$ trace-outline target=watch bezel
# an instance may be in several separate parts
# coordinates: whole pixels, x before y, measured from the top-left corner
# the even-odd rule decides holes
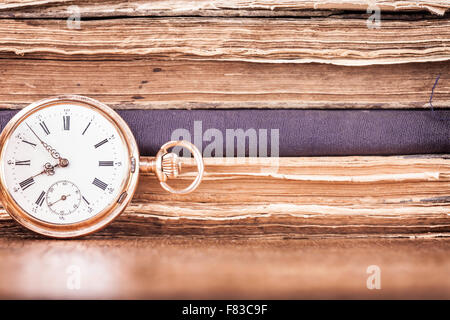
[[[90,234],[99,230],[105,227],[118,217],[125,209],[130,202],[136,190],[139,177],[139,153],[137,144],[133,134],[124,120],[110,107],[94,99],[83,96],[75,95],[63,95],[41,100],[29,105],[17,113],[8,123],[0,135],[0,200],[4,208],[13,219],[26,228],[35,232],[49,237],[58,238],[74,238]],[[9,192],[6,187],[4,172],[4,160],[5,144],[19,125],[32,114],[40,110],[53,105],[65,103],[78,103],[91,108],[107,117],[116,128],[121,135],[121,138],[127,147],[128,151],[128,176],[122,183],[120,192],[110,205],[92,217],[79,222],[67,224],[54,224],[37,219],[27,212],[17,203]],[[124,192],[126,195],[124,199]]]

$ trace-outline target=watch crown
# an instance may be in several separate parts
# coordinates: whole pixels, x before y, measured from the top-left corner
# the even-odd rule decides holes
[[[179,174],[181,170],[181,162],[179,161],[179,157],[174,153],[168,153],[162,157],[162,172],[165,174],[167,178],[176,178]]]

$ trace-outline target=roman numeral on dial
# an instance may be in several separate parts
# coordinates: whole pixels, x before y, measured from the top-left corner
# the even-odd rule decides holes
[[[40,125],[46,135],[49,135],[50,133],[49,129],[48,128],[45,123],[46,122],[40,122]]]
[[[45,198],[44,199],[45,193],[43,190],[35,203],[37,204],[35,205],[42,206],[43,203]]]
[[[35,183],[34,179],[32,178],[34,177],[31,177],[27,179],[19,183],[19,184],[23,191],[24,190],[26,189]]]
[[[82,133],[83,136],[88,129],[91,124],[91,123],[90,121]]]
[[[96,178],[95,178],[93,182],[93,184],[104,191],[107,188],[108,184]]]
[[[16,167],[17,165],[19,166],[23,166],[25,165],[30,166],[31,162],[31,160],[29,160],[17,161],[16,159],[15,163]]]
[[[70,129],[70,116],[63,116],[63,127],[65,131],[71,130]]]
[[[114,166],[114,162],[112,161],[99,161],[99,166]]]
[[[87,203],[85,204],[90,205],[89,201],[83,196],[82,195],[82,199]]]
[[[27,144],[32,145],[34,147],[36,147],[36,144],[34,143],[28,142],[30,141],[23,140],[21,141]]]
[[[108,142],[108,139],[105,139],[95,145],[95,148],[97,148]]]

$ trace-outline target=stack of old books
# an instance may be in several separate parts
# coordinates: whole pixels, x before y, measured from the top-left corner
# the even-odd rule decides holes
[[[62,1],[9,1],[0,5],[0,54],[1,58],[0,127],[4,125],[18,109],[36,100],[62,94],[80,94],[97,99],[117,109],[133,130],[143,155],[153,156],[163,142],[172,139],[188,139],[203,150],[206,168],[205,182],[195,193],[181,197],[164,193],[153,177],[144,176],[132,205],[118,221],[105,230],[102,234],[181,234],[290,237],[419,236],[439,237],[450,234],[450,2],[445,0],[376,1],[355,0],[164,1],[92,1],[69,7]],[[15,228],[3,211],[1,223]]]

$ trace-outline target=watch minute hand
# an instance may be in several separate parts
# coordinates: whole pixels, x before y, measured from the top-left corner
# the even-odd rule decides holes
[[[36,137],[41,143],[44,143],[34,131],[28,124],[29,123],[25,123],[30,130]]]
[[[36,137],[41,143],[44,147],[51,155],[54,159],[60,160],[60,164],[62,162],[61,166],[67,166],[68,162],[67,159],[63,159],[57,151],[48,144],[43,141],[35,132],[27,123],[25,123],[27,126]],[[67,165],[62,165],[65,164]]]

